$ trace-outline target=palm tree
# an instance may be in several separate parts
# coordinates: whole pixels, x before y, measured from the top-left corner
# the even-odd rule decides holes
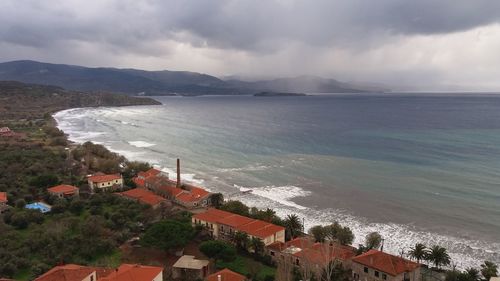
[[[425,245],[421,243],[416,243],[414,247],[415,248],[410,249],[410,250],[408,253],[411,258],[416,259],[419,264],[421,260],[424,260],[428,253],[428,251]]]
[[[290,214],[292,215],[287,215],[285,219],[285,223],[286,229],[292,238],[294,238],[298,236],[301,233],[302,229],[302,223],[300,222],[300,218],[295,214]]]
[[[498,266],[492,262],[490,261],[486,261],[482,264],[481,265],[481,273],[486,280],[490,280],[491,277],[496,277],[498,274]]]
[[[272,222],[273,218],[275,217],[276,213],[273,209],[267,208],[262,213],[262,218],[263,220],[268,222]]]
[[[451,262],[450,256],[448,254],[446,249],[437,245],[434,245],[430,250],[430,251],[425,259],[431,262],[435,265],[435,267],[439,268],[443,265],[449,265]]]
[[[249,237],[246,233],[237,231],[239,232],[236,232],[233,237],[233,242],[236,244],[237,248],[244,250],[247,250],[249,243]]]
[[[255,255],[257,256],[262,254],[264,250],[265,246],[261,239],[254,237],[251,238],[249,242],[250,242],[250,248],[252,248],[254,252]]]
[[[465,272],[467,276],[467,280],[474,281],[479,281],[480,279],[480,273],[478,269],[474,268],[470,267],[472,268],[465,269],[467,270]]]

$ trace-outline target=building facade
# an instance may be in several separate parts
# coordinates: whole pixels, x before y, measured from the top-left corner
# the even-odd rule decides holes
[[[352,263],[352,277],[354,281],[420,281],[421,279],[420,264],[412,261],[377,250],[369,250],[369,251],[353,258]]]
[[[232,237],[238,232],[246,233],[250,239],[254,237],[260,239],[266,246],[276,242],[285,242],[285,228],[281,226],[276,225],[263,221],[250,218],[224,211],[212,208],[208,208],[205,212],[196,214],[192,216],[192,221],[193,225],[201,225],[205,227],[215,239],[232,240]]]
[[[123,179],[121,175],[119,174],[97,174],[88,177],[88,184],[92,191],[94,192],[97,190],[106,191],[110,191],[123,188]]]

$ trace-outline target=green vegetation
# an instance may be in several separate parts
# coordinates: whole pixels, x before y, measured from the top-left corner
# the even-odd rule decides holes
[[[190,222],[184,222],[172,220],[166,220],[154,224],[149,227],[146,231],[141,240],[141,243],[146,246],[157,248],[165,250],[172,250],[180,248],[184,246],[193,238],[194,232]]]
[[[483,275],[486,280],[488,280],[492,277],[494,277],[498,276],[498,266],[495,264],[489,261],[485,261],[482,265],[481,263],[481,274]]]
[[[309,230],[309,234],[315,238],[315,242],[323,242],[326,240],[335,241],[343,245],[351,245],[354,239],[354,235],[352,231],[349,227],[345,227],[341,226],[338,222],[334,222],[333,224],[325,226],[318,225],[313,227]]]
[[[217,264],[217,260],[229,261],[235,258],[236,254],[236,250],[233,245],[227,243],[219,240],[212,240],[201,243],[199,248],[202,253],[208,257],[214,260],[214,263]]]
[[[260,281],[269,280],[275,280],[270,277],[274,277],[276,273],[276,269],[274,267],[268,266],[256,261],[251,258],[244,255],[238,255],[230,261],[219,260],[216,265],[218,269],[227,268],[233,271],[237,272],[243,275],[252,277],[252,280]]]
[[[113,105],[157,104],[149,99],[140,99],[119,95],[98,93],[90,94],[67,91],[57,87],[22,84],[17,82],[0,82],[0,127],[7,126],[19,135],[12,137],[0,137],[0,191],[7,192],[10,208],[0,215],[0,276],[26,280],[43,273],[60,262],[116,266],[120,259],[120,253],[117,247],[128,239],[138,234],[144,226],[148,226],[157,215],[149,207],[108,194],[97,194],[90,197],[88,193],[82,192],[80,198],[68,199],[57,199],[47,195],[46,188],[61,183],[78,185],[84,192],[86,184],[85,175],[105,169],[123,173],[130,177],[135,171],[148,168],[147,164],[124,161],[122,157],[108,151],[104,147],[88,144],[80,146],[68,143],[63,133],[55,127],[51,114],[57,111],[73,107]],[[52,212],[45,214],[23,208],[26,204],[40,200],[53,205]]]
[[[150,216],[146,215],[150,208],[144,205],[109,194],[97,194],[88,199],[75,199],[71,200],[59,199],[63,206],[59,213],[48,213],[43,215],[37,211],[14,208],[8,210],[4,215],[0,233],[0,274],[6,276],[12,276],[19,271],[24,272],[26,276],[33,276],[42,273],[60,262],[86,264],[103,263],[110,266],[116,263],[116,247],[140,232],[141,224],[149,224]],[[112,264],[106,264],[107,260]],[[76,203],[79,207],[75,209]]]

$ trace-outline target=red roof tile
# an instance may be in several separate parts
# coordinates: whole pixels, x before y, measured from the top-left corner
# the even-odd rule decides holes
[[[135,177],[132,179],[135,184],[139,187],[144,187],[145,183],[145,180],[143,179],[137,178],[139,177]]]
[[[151,281],[163,271],[163,267],[146,266],[134,264],[122,264],[118,269],[107,276],[103,278],[99,279],[99,281]]]
[[[68,265],[57,266],[53,268],[44,274],[35,279],[35,281],[81,281],[88,276],[94,272],[99,273],[97,272],[102,272],[102,269],[91,267],[82,266],[73,264],[66,264]]]
[[[134,189],[133,189],[118,193],[119,194],[129,198],[135,199],[152,206],[155,206],[160,203],[166,201],[166,199],[148,190],[140,188],[136,188]]]
[[[406,259],[383,252],[376,250],[370,250],[370,251],[355,257],[352,259],[353,261],[366,266],[386,273],[393,276],[406,272],[410,272],[414,270],[420,266],[420,264],[414,262]]]
[[[144,178],[148,178],[154,176],[156,176],[161,173],[161,171],[154,168],[152,168],[147,171],[143,172],[139,172],[138,175],[139,176]]]
[[[0,203],[7,203],[8,199],[7,201],[7,193],[5,192],[0,192]]]
[[[295,256],[301,258],[305,258],[309,261],[316,264],[326,264],[334,260],[348,260],[354,257],[355,253],[352,247],[335,244],[331,245],[327,243],[315,243],[304,248],[300,251],[293,254]]]
[[[193,215],[193,219],[203,220],[203,221],[227,225],[234,228],[238,231],[241,231],[253,236],[261,238],[265,238],[286,228],[279,226],[266,222],[259,220],[254,219],[224,211],[216,209],[210,208],[206,212]]]
[[[210,275],[207,277],[207,281],[243,281],[246,280],[245,276],[241,275],[226,268],[222,270]],[[218,278],[219,274],[221,276],[220,280]]]
[[[54,193],[72,194],[76,193],[79,189],[77,187],[70,185],[59,185],[57,186],[56,186],[49,188],[48,189],[49,192]]]
[[[107,182],[120,179],[122,178],[120,174],[113,174],[107,175],[105,174],[101,175],[98,174],[88,177],[89,180],[95,183]]]

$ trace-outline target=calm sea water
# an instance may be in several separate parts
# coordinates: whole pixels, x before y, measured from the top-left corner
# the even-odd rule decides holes
[[[500,95],[395,95],[322,95],[303,97],[226,97],[220,96],[188,98],[184,97],[160,97],[163,106],[145,106],[114,108],[74,109],[57,113],[54,118],[73,141],[81,142],[89,140],[102,144],[132,159],[146,160],[172,171],[177,157],[182,158],[183,178],[224,194],[227,198],[240,200],[252,206],[275,208],[280,215],[295,213],[304,218],[307,227],[336,220],[353,228],[357,243],[363,243],[365,234],[378,230],[385,238],[385,249],[394,253],[409,249],[414,243],[439,244],[448,248],[458,267],[476,266],[486,258],[500,263]]]

